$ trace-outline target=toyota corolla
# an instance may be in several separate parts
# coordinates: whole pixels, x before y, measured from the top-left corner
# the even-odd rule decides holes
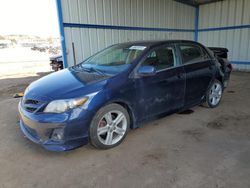
[[[177,40],[173,41],[153,41],[131,42],[113,45],[103,50],[75,66],[48,75],[30,84],[19,103],[20,125],[22,132],[32,141],[50,150],[57,151],[62,151],[74,149],[90,142],[95,148],[106,149],[119,145],[124,139],[129,130],[139,127],[146,121],[165,115],[181,111],[202,103],[211,108],[218,106],[221,100],[223,91],[228,82],[231,70],[231,65],[218,56],[218,54],[198,43],[190,41]]]

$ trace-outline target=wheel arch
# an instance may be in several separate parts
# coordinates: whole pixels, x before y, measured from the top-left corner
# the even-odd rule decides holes
[[[115,101],[111,101],[107,104],[111,104],[113,103],[118,104],[120,105],[126,109],[129,115],[130,119],[130,128],[132,129],[136,128],[135,117],[133,110],[131,106],[132,105],[128,105],[130,104],[122,100],[113,100]]]
[[[223,84],[223,76],[222,75],[218,75],[214,78],[221,82],[222,86]]]
[[[217,71],[216,71],[214,79],[212,81],[216,80],[215,79],[221,82],[221,83],[224,89],[224,74],[220,68],[219,66]]]

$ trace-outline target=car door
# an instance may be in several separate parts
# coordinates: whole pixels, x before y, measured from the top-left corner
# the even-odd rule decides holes
[[[200,103],[209,85],[213,75],[213,69],[214,67],[209,55],[207,53],[201,45],[195,44],[184,43],[179,45],[178,45],[182,59],[182,63],[186,74],[186,81],[185,102],[185,106],[191,106]]]
[[[140,76],[135,79],[135,83],[137,95],[137,101],[138,109],[141,119],[145,119],[158,114],[174,111],[178,109],[183,107],[184,103],[185,83],[185,73],[183,67],[178,66],[179,60],[176,55],[176,51],[175,47],[171,45],[167,45],[156,48],[152,50],[147,54],[142,62],[139,66],[143,66],[147,65],[154,66],[156,70],[156,74],[151,76]]]

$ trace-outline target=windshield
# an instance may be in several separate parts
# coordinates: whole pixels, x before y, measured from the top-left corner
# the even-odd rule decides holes
[[[105,74],[117,74],[125,70],[129,67],[130,67],[133,61],[134,60],[141,55],[141,54],[146,48],[146,46],[127,45],[123,44],[119,44],[107,48],[91,57],[80,64],[81,68],[90,70]]]

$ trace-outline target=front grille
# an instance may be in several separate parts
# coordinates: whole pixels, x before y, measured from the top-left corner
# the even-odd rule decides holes
[[[27,111],[29,112],[33,112],[32,113],[37,111],[41,109],[44,105],[44,102],[38,101],[39,100],[28,99],[24,99],[22,103],[23,108]]]
[[[30,112],[32,112],[36,111],[37,108],[30,107],[26,106],[25,109]]]
[[[35,100],[28,99],[24,101],[24,104],[35,104],[35,105],[39,103],[39,101]]]

